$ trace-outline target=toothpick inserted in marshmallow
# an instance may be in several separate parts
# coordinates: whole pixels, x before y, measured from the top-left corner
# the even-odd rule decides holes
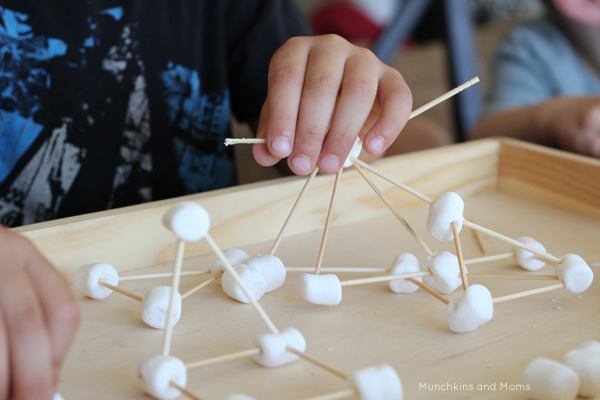
[[[163,224],[174,233],[177,238],[186,242],[194,242],[202,239],[208,232],[210,228],[210,216],[204,208],[195,202],[187,201],[176,204],[167,211],[163,218]]]
[[[403,400],[403,389],[401,381],[393,367],[389,365],[382,365],[380,366],[372,366],[353,372],[348,378],[349,385],[357,391],[361,400]]]
[[[158,399],[165,400],[175,399],[181,395],[181,391],[171,385],[171,381],[184,388],[187,382],[187,371],[185,365],[180,359],[170,356],[156,355],[141,362],[138,368],[138,383],[144,392]]]
[[[158,286],[152,288],[145,293],[142,300],[142,311],[141,316],[143,321],[148,325],[157,329],[166,329],[169,305],[171,294],[171,286]],[[172,327],[180,320],[182,305],[182,299],[180,293],[176,291],[173,306],[173,310]]]
[[[243,250],[235,248],[229,248],[223,251],[223,253],[226,258],[232,266],[244,263],[248,258],[249,260],[249,255]],[[211,269],[211,272],[214,276],[218,273],[225,271],[225,267],[223,263],[219,258],[214,263]]]
[[[302,274],[299,283],[298,290],[301,296],[307,301],[314,304],[325,305],[338,305],[342,299],[342,286],[340,280],[336,275],[332,274],[317,275],[313,274]]]
[[[464,207],[464,202],[458,194],[453,192],[447,192],[439,195],[435,201],[430,205],[427,223],[427,229],[433,237],[441,241],[449,241],[454,239],[453,231],[451,225],[452,221],[456,223],[457,232],[461,231],[464,219],[463,215]]]
[[[74,286],[84,295],[93,299],[102,299],[107,297],[114,292],[111,289],[101,286],[99,280],[117,287],[119,280],[119,276],[113,265],[106,263],[95,263],[81,266],[76,270],[73,281]]]
[[[546,265],[545,261],[538,259],[536,255],[530,252],[513,246],[513,250],[515,253],[515,257],[519,266],[526,270],[532,271],[536,271],[542,268]],[[530,237],[525,236],[517,239],[518,241],[546,253],[545,247],[540,243],[534,239]]]
[[[573,254],[568,254],[561,257],[562,263],[555,265],[555,271],[560,280],[565,284],[566,289],[574,293],[580,293],[588,289],[593,281],[594,275],[591,269],[585,261],[580,256]]]
[[[247,259],[244,263],[258,270],[263,276],[267,282],[267,287],[266,292],[269,293],[281,287],[285,281],[286,275],[286,269],[282,261],[277,257],[273,255],[264,255],[262,256],[257,256]]]
[[[254,359],[256,363],[265,367],[277,367],[297,360],[299,356],[287,350],[288,346],[293,348],[303,353],[306,348],[306,343],[302,334],[297,329],[289,327],[278,334],[260,334],[256,336],[253,343],[254,347],[258,347],[261,351],[255,354]]]
[[[451,293],[459,287],[462,283],[460,276],[460,268],[457,257],[453,254],[445,251],[428,258],[428,266],[433,275],[424,277],[424,282],[433,289],[438,292],[443,294],[447,294]]]
[[[261,272],[250,266],[245,264],[239,264],[234,267],[235,271],[250,293],[253,298],[258,301],[266,292],[268,285],[267,281]],[[229,271],[225,271],[221,280],[221,285],[226,294],[238,301],[244,303],[250,303],[250,301],[239,285],[237,283]]]
[[[491,294],[487,288],[481,285],[475,284],[468,287],[460,298],[451,300],[447,307],[446,313],[446,317],[450,330],[457,333],[464,333],[476,330],[481,325],[492,319],[493,315],[493,302]]]
[[[362,150],[362,148],[363,144],[361,139],[357,137],[347,158],[344,163],[343,167],[346,168],[350,167],[354,164],[351,160],[352,157],[357,158],[358,158]]]
[[[407,253],[402,253],[395,257],[389,274],[393,275],[416,272],[420,272],[420,265],[418,259],[413,254]],[[389,281],[388,285],[391,291],[397,293],[412,293],[419,289],[419,287],[413,283],[404,279],[399,279],[395,280]],[[422,282],[422,277],[416,277],[415,279]]]
[[[522,379],[524,384],[529,386],[530,389],[528,393],[529,398],[536,400],[574,400],[577,396],[579,385],[579,378],[576,372],[569,367],[559,362],[543,357],[539,357],[530,362],[526,367],[523,373]]]

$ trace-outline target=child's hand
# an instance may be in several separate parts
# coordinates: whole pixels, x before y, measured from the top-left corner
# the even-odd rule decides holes
[[[0,399],[50,399],[55,391],[61,365],[76,332],[79,321],[79,310],[66,282],[60,275],[26,238],[0,227]]]
[[[393,142],[406,123],[412,107],[412,97],[409,89],[399,72],[381,62],[371,51],[353,45],[335,34],[316,37],[298,37],[290,39],[275,53],[270,63],[268,96],[263,107],[257,132],[257,137],[267,138],[267,144],[254,145],[254,155],[258,163],[265,166],[271,165],[288,156],[288,165],[294,173],[301,175],[309,174],[317,164],[323,172],[336,172],[343,164],[357,136],[370,115],[368,130],[364,139],[364,149],[371,154],[381,154]]]

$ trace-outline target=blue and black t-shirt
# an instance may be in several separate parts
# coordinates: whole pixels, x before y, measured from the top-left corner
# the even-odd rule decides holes
[[[0,224],[14,226],[235,185],[235,171],[231,149],[223,146],[224,138],[230,135],[230,113],[243,122],[257,118],[265,98],[268,64],[273,53],[289,37],[309,33],[306,22],[291,0],[60,0],[0,0]]]

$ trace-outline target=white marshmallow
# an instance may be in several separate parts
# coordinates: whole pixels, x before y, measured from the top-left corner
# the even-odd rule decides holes
[[[358,158],[362,150],[362,141],[361,139],[357,137],[349,154],[349,155],[345,161],[343,167],[346,168],[350,167],[354,164],[353,163],[350,159],[350,155],[351,156],[355,158]]]
[[[208,232],[210,228],[210,216],[204,208],[195,202],[188,201],[176,204],[167,211],[163,218],[163,224],[176,235],[180,239],[186,242],[194,242],[203,238]]]
[[[594,275],[591,269],[585,261],[580,256],[573,254],[568,254],[561,257],[562,262],[555,265],[555,271],[560,280],[565,284],[566,289],[574,293],[580,293],[586,290],[592,284]]]
[[[447,252],[443,252],[428,258],[428,266],[433,275],[424,277],[424,282],[436,291],[440,293],[447,294],[451,293],[463,283],[460,277],[460,268],[458,259],[454,254]]]
[[[182,387],[185,387],[187,382],[187,371],[185,365],[180,359],[170,356],[156,355],[141,362],[138,368],[138,384],[144,392],[158,399],[164,400],[175,399],[181,395],[181,391],[172,386],[169,382],[173,382]]]
[[[261,352],[254,355],[255,362],[265,367],[274,367],[283,365],[297,360],[300,357],[285,348],[289,346],[304,353],[306,347],[306,343],[302,334],[294,328],[289,327],[278,334],[260,334],[256,336],[253,342],[254,347],[260,348]]]
[[[351,387],[357,390],[361,400],[403,400],[403,390],[401,381],[393,367],[389,365],[382,365],[368,367],[354,372],[349,376],[348,381]]]
[[[286,275],[286,269],[282,261],[278,258],[272,255],[266,255],[262,256],[256,256],[248,259],[244,263],[259,271],[264,277],[268,284],[266,292],[271,292],[281,287],[285,281]]]
[[[447,192],[439,195],[437,199],[430,205],[427,223],[427,229],[433,237],[441,241],[448,241],[454,239],[453,231],[451,225],[452,221],[456,223],[457,231],[460,232],[462,228],[464,217],[463,218],[464,202],[460,196],[453,192]]]
[[[245,264],[239,264],[234,267],[234,269],[241,281],[247,289],[254,300],[259,300],[266,292],[268,285],[268,283],[262,274],[256,269]],[[226,294],[238,301],[244,303],[250,303],[250,301],[241,288],[233,278],[233,274],[229,271],[225,271],[221,280],[221,285]]]
[[[167,286],[158,286],[152,288],[145,293],[142,300],[142,309],[141,316],[143,321],[148,325],[157,329],[165,329],[167,322],[170,298],[171,296],[171,287]],[[182,301],[180,293],[176,291],[173,307],[173,314],[172,327],[180,320],[182,305]]]
[[[55,393],[53,396],[52,400],[64,400],[64,399],[59,393]]]
[[[586,397],[596,397],[600,396],[600,353],[596,351],[591,351],[585,348],[579,348],[569,351],[564,358],[564,363],[571,368],[578,374],[580,382],[579,391],[579,395]]]
[[[313,274],[302,274],[300,278],[298,289],[301,296],[307,301],[314,304],[325,305],[336,305],[340,303],[342,298],[342,288],[340,280],[336,275],[332,274],[317,275]]]
[[[512,247],[515,253],[515,257],[519,266],[526,270],[532,271],[536,271],[544,267],[546,264],[543,260],[538,259],[536,255],[528,251],[516,247]],[[547,252],[545,248],[541,243],[530,237],[525,236],[517,239],[518,241],[543,252]]]
[[[237,393],[233,393],[235,394],[230,394],[225,397],[224,400],[258,400],[248,395]]]
[[[85,296],[95,299],[102,299],[107,297],[114,292],[113,291],[98,284],[99,280],[103,281],[114,286],[117,286],[119,281],[119,275],[113,266],[107,263],[96,263],[81,266],[76,270],[73,281],[75,287]]]
[[[413,255],[409,253],[401,253],[393,261],[390,274],[392,275],[416,272],[420,272],[420,267],[418,259]],[[390,290],[396,293],[412,293],[419,289],[417,285],[404,279],[398,279],[396,280],[389,281],[389,286]],[[416,277],[415,280],[422,281],[422,277]]]
[[[530,389],[528,393],[529,398],[536,400],[571,400],[576,399],[579,385],[579,379],[577,374],[569,367],[559,362],[543,357],[539,357],[530,362],[524,370],[522,378],[525,385],[529,385]]]
[[[591,340],[593,341],[587,341],[580,344],[575,348],[579,349],[585,349],[592,352],[599,353],[600,355],[600,342]]]
[[[447,307],[446,313],[446,317],[450,330],[457,333],[463,333],[475,330],[481,325],[492,319],[493,315],[493,302],[491,294],[487,288],[479,284],[475,284],[468,287],[460,298],[451,300]]]
[[[225,250],[224,249],[223,253],[225,257],[229,262],[231,266],[244,263],[250,256],[243,250],[235,248],[229,248]],[[225,266],[221,259],[217,259],[213,265],[211,269],[212,276],[225,270]]]

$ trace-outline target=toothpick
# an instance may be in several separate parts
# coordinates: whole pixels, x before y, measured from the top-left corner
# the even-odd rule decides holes
[[[445,297],[438,293],[430,287],[427,285],[413,278],[412,278],[407,279],[407,280],[423,289],[434,297],[442,302],[447,305],[450,301],[449,299]]]
[[[344,380],[347,380],[347,375],[340,371],[326,365],[315,359],[311,357],[305,353],[294,348],[290,346],[286,346],[286,350],[293,353],[315,365],[339,377]]]
[[[225,147],[226,146],[238,144],[265,144],[266,142],[266,138],[226,138],[224,142]]]
[[[487,248],[479,231],[471,229],[471,233],[472,232],[477,245],[479,249],[482,254],[486,255],[488,251]],[[470,221],[473,222],[473,220]]]
[[[337,172],[335,180],[330,203],[328,211],[324,228],[323,235],[321,243],[319,250],[317,262],[315,269],[315,274],[318,275],[320,271],[322,265],[324,254],[325,249],[328,237],[329,230],[333,216],[333,212],[343,170],[343,168]]]
[[[391,271],[389,268],[379,268],[363,267],[365,268],[357,267],[322,267],[321,272],[347,273],[383,273]],[[286,272],[314,272],[314,267],[286,267]]]
[[[342,286],[349,286],[365,284],[390,281],[401,279],[405,279],[419,277],[428,276],[432,275],[431,271],[419,271],[415,272],[389,275],[366,278],[340,281]]]
[[[314,397],[311,397],[304,400],[334,400],[346,398],[350,397],[354,397],[357,393],[355,389],[353,388],[349,388],[347,389],[343,389],[339,391],[333,392],[327,394]]]
[[[279,334],[279,331],[261,306],[251,294],[245,284],[241,280],[238,274],[234,269],[219,247],[214,241],[208,232],[205,237],[206,240],[213,251],[221,261],[227,271],[229,271],[233,278],[252,305],[259,316],[264,322],[272,334]]]
[[[489,279],[503,279],[526,280],[560,280],[558,276],[554,275],[540,275],[534,274],[530,275],[524,274],[495,274],[473,273],[469,273],[466,275],[470,278]]]
[[[509,295],[493,298],[492,300],[494,304],[520,298],[542,293],[564,288],[566,284],[562,283],[558,283],[560,284],[555,284],[550,286],[529,290]]]
[[[172,381],[168,384],[173,387],[174,387],[179,390],[185,395],[191,399],[194,400],[204,400],[193,393],[189,391],[185,388],[177,384],[176,382]]]
[[[107,288],[113,291],[121,294],[141,302],[143,298],[142,297],[138,295],[118,287],[110,284],[99,279],[98,283],[99,285]]]
[[[515,247],[528,251],[536,255],[546,261],[554,264],[558,264],[562,263],[562,260],[546,252],[541,251],[511,238],[486,228],[467,220],[464,220],[463,225],[475,230],[482,232],[482,233],[500,240],[512,245]]]
[[[224,355],[202,360],[185,364],[186,368],[188,371],[193,369],[207,366],[239,359],[255,355],[261,351],[258,347],[246,350],[240,351]]]
[[[315,167],[312,173],[310,174],[305,183],[294,204],[274,242],[272,247],[269,253],[270,255],[274,255],[282,239],[285,230],[296,208],[310,183],[319,171],[318,167]]]
[[[182,300],[188,297],[194,293],[208,285],[213,282],[217,279],[222,276],[222,272],[219,272],[210,278],[199,284],[194,287],[183,294],[181,296]]]
[[[463,290],[467,290],[468,286],[468,282],[466,270],[463,257],[462,250],[460,242],[458,229],[455,222],[452,222],[451,225],[452,230],[456,249],[456,254],[458,259]]]
[[[349,156],[350,160],[355,164],[357,164],[360,166],[385,180],[409,193],[427,203],[431,204],[433,201],[429,198],[423,194],[398,181],[387,175],[379,171],[373,167],[366,163],[352,156]]]
[[[174,305],[176,294],[179,290],[180,276],[182,268],[183,259],[185,247],[185,242],[179,238],[177,245],[174,270],[172,280],[170,297],[166,325],[165,333],[163,337],[162,352],[163,357],[169,355],[172,338],[174,313]]]
[[[399,213],[381,191],[365,174],[363,169],[357,164],[353,164],[353,166],[358,172],[361,176],[369,185],[386,205],[394,215],[403,225],[411,235],[430,257],[433,257],[434,254],[423,240],[414,230],[410,225]]]
[[[510,252],[508,253],[504,253],[476,258],[464,260],[465,265],[471,265],[490,262],[495,261],[507,259],[515,257],[515,253],[514,252]]]
[[[119,281],[126,281],[137,280],[150,279],[168,277],[172,277],[174,273],[170,272],[171,273],[165,273],[147,274],[141,275],[125,276],[119,277]],[[208,270],[204,271],[182,271],[181,276],[204,275],[208,274],[211,272]]]

